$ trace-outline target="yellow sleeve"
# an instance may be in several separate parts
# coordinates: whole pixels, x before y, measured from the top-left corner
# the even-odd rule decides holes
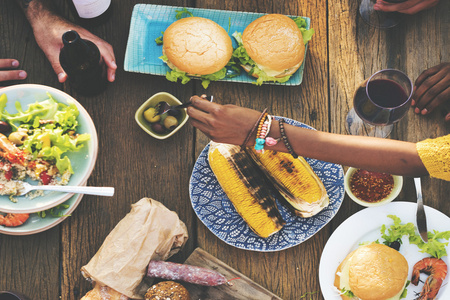
[[[450,181],[450,134],[445,136],[433,139],[428,139],[417,143],[416,146],[419,156],[431,177],[433,177],[445,180]]]

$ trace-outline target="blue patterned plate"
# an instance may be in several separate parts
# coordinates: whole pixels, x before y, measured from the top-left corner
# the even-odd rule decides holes
[[[280,231],[267,238],[261,238],[252,231],[236,210],[222,189],[209,165],[208,158],[209,145],[207,145],[201,153],[195,164],[190,181],[190,196],[193,209],[199,218],[209,230],[226,243],[241,249],[265,252],[279,251],[295,246],[305,241],[314,235],[332,219],[339,209],[344,197],[344,175],[342,166],[314,159],[305,158],[312,168],[322,181],[327,191],[330,202],[329,206],[316,215],[310,218],[304,218],[296,216],[277,200],[277,205],[286,224]],[[284,118],[287,124],[314,130],[314,128],[294,120]]]
[[[161,32],[165,31],[169,25],[176,21],[176,10],[182,10],[182,7],[146,4],[138,4],[134,6],[131,19],[129,35],[125,54],[124,67],[125,71],[165,76],[170,69],[159,57],[162,56],[162,47],[156,44],[155,39],[161,36]],[[266,14],[195,8],[188,7],[187,10],[197,17],[201,17],[211,19],[228,31],[233,43],[233,48],[237,48],[237,44],[232,35],[235,31],[242,32],[251,22]],[[272,84],[292,86],[300,85],[303,79],[304,61],[299,70],[285,83],[266,82]],[[239,76],[232,78],[226,78],[220,81],[226,81],[248,83],[256,82],[256,79],[243,71]],[[306,17],[302,17],[306,20],[307,25],[307,29],[310,29],[310,19]],[[304,53],[306,58],[307,46]],[[288,16],[296,18],[298,16]]]

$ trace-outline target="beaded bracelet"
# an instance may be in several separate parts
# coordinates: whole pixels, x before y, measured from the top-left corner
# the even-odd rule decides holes
[[[261,114],[257,121],[253,127],[249,132],[243,143],[242,143],[240,147],[243,148],[245,148],[248,141],[256,129],[257,129],[258,125],[263,117],[266,113],[268,109],[266,107]]]
[[[299,158],[298,157],[298,156],[293,150],[288,140],[285,132],[284,125],[285,120],[282,117],[279,121],[279,124],[281,137],[288,151],[293,157],[295,159]]]
[[[270,117],[266,112],[263,117],[260,121],[259,123],[257,132],[256,137],[255,145],[254,147],[257,153],[259,153],[263,152],[265,142],[265,138],[268,132],[270,122]]]

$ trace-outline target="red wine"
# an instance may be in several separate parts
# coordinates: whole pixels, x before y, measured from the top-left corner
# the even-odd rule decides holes
[[[377,79],[369,82],[368,90],[369,96],[374,103],[382,107],[387,108],[391,108],[399,106],[405,102],[408,97],[404,89],[397,83],[391,80],[385,79]]]
[[[88,40],[81,39],[77,32],[72,30],[63,34],[62,38],[64,46],[61,50],[59,59],[62,67],[68,76],[68,81],[75,90],[82,95],[91,96],[98,94],[104,90],[107,86],[106,71],[106,67],[101,56],[98,48],[95,44]]]
[[[357,90],[354,97],[354,108],[360,118],[374,125],[388,125],[394,123],[402,118],[409,108],[409,105],[402,105],[409,100],[406,92],[399,84],[394,81],[386,79],[376,79],[369,82],[367,89],[370,97],[367,96],[365,81]]]

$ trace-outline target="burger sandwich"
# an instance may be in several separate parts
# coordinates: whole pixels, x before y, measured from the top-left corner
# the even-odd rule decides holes
[[[237,32],[233,34],[239,46],[234,50],[233,55],[234,61],[241,65],[248,74],[258,78],[255,84],[260,85],[265,81],[286,82],[299,69],[304,59],[306,43],[310,40],[314,32],[313,29],[306,30],[306,20],[300,17],[293,19],[287,16],[279,14],[268,14],[257,19],[248,25],[242,34]]]
[[[176,82],[179,78],[184,85],[189,81],[191,76],[198,77],[202,80],[202,86],[206,89],[211,81],[219,80],[225,78],[227,69],[225,67],[230,60],[233,52],[232,43],[231,39],[225,29],[215,22],[209,19],[198,17],[187,17],[179,20],[171,24],[164,33],[163,38],[163,56],[159,57],[173,70],[166,73],[166,78],[171,81]]]
[[[408,264],[404,256],[394,249],[382,244],[371,244],[362,246],[349,254],[339,266],[336,272],[334,285],[340,291],[342,299],[347,300],[351,299],[368,300],[395,300],[403,298],[406,292],[408,269]]]

